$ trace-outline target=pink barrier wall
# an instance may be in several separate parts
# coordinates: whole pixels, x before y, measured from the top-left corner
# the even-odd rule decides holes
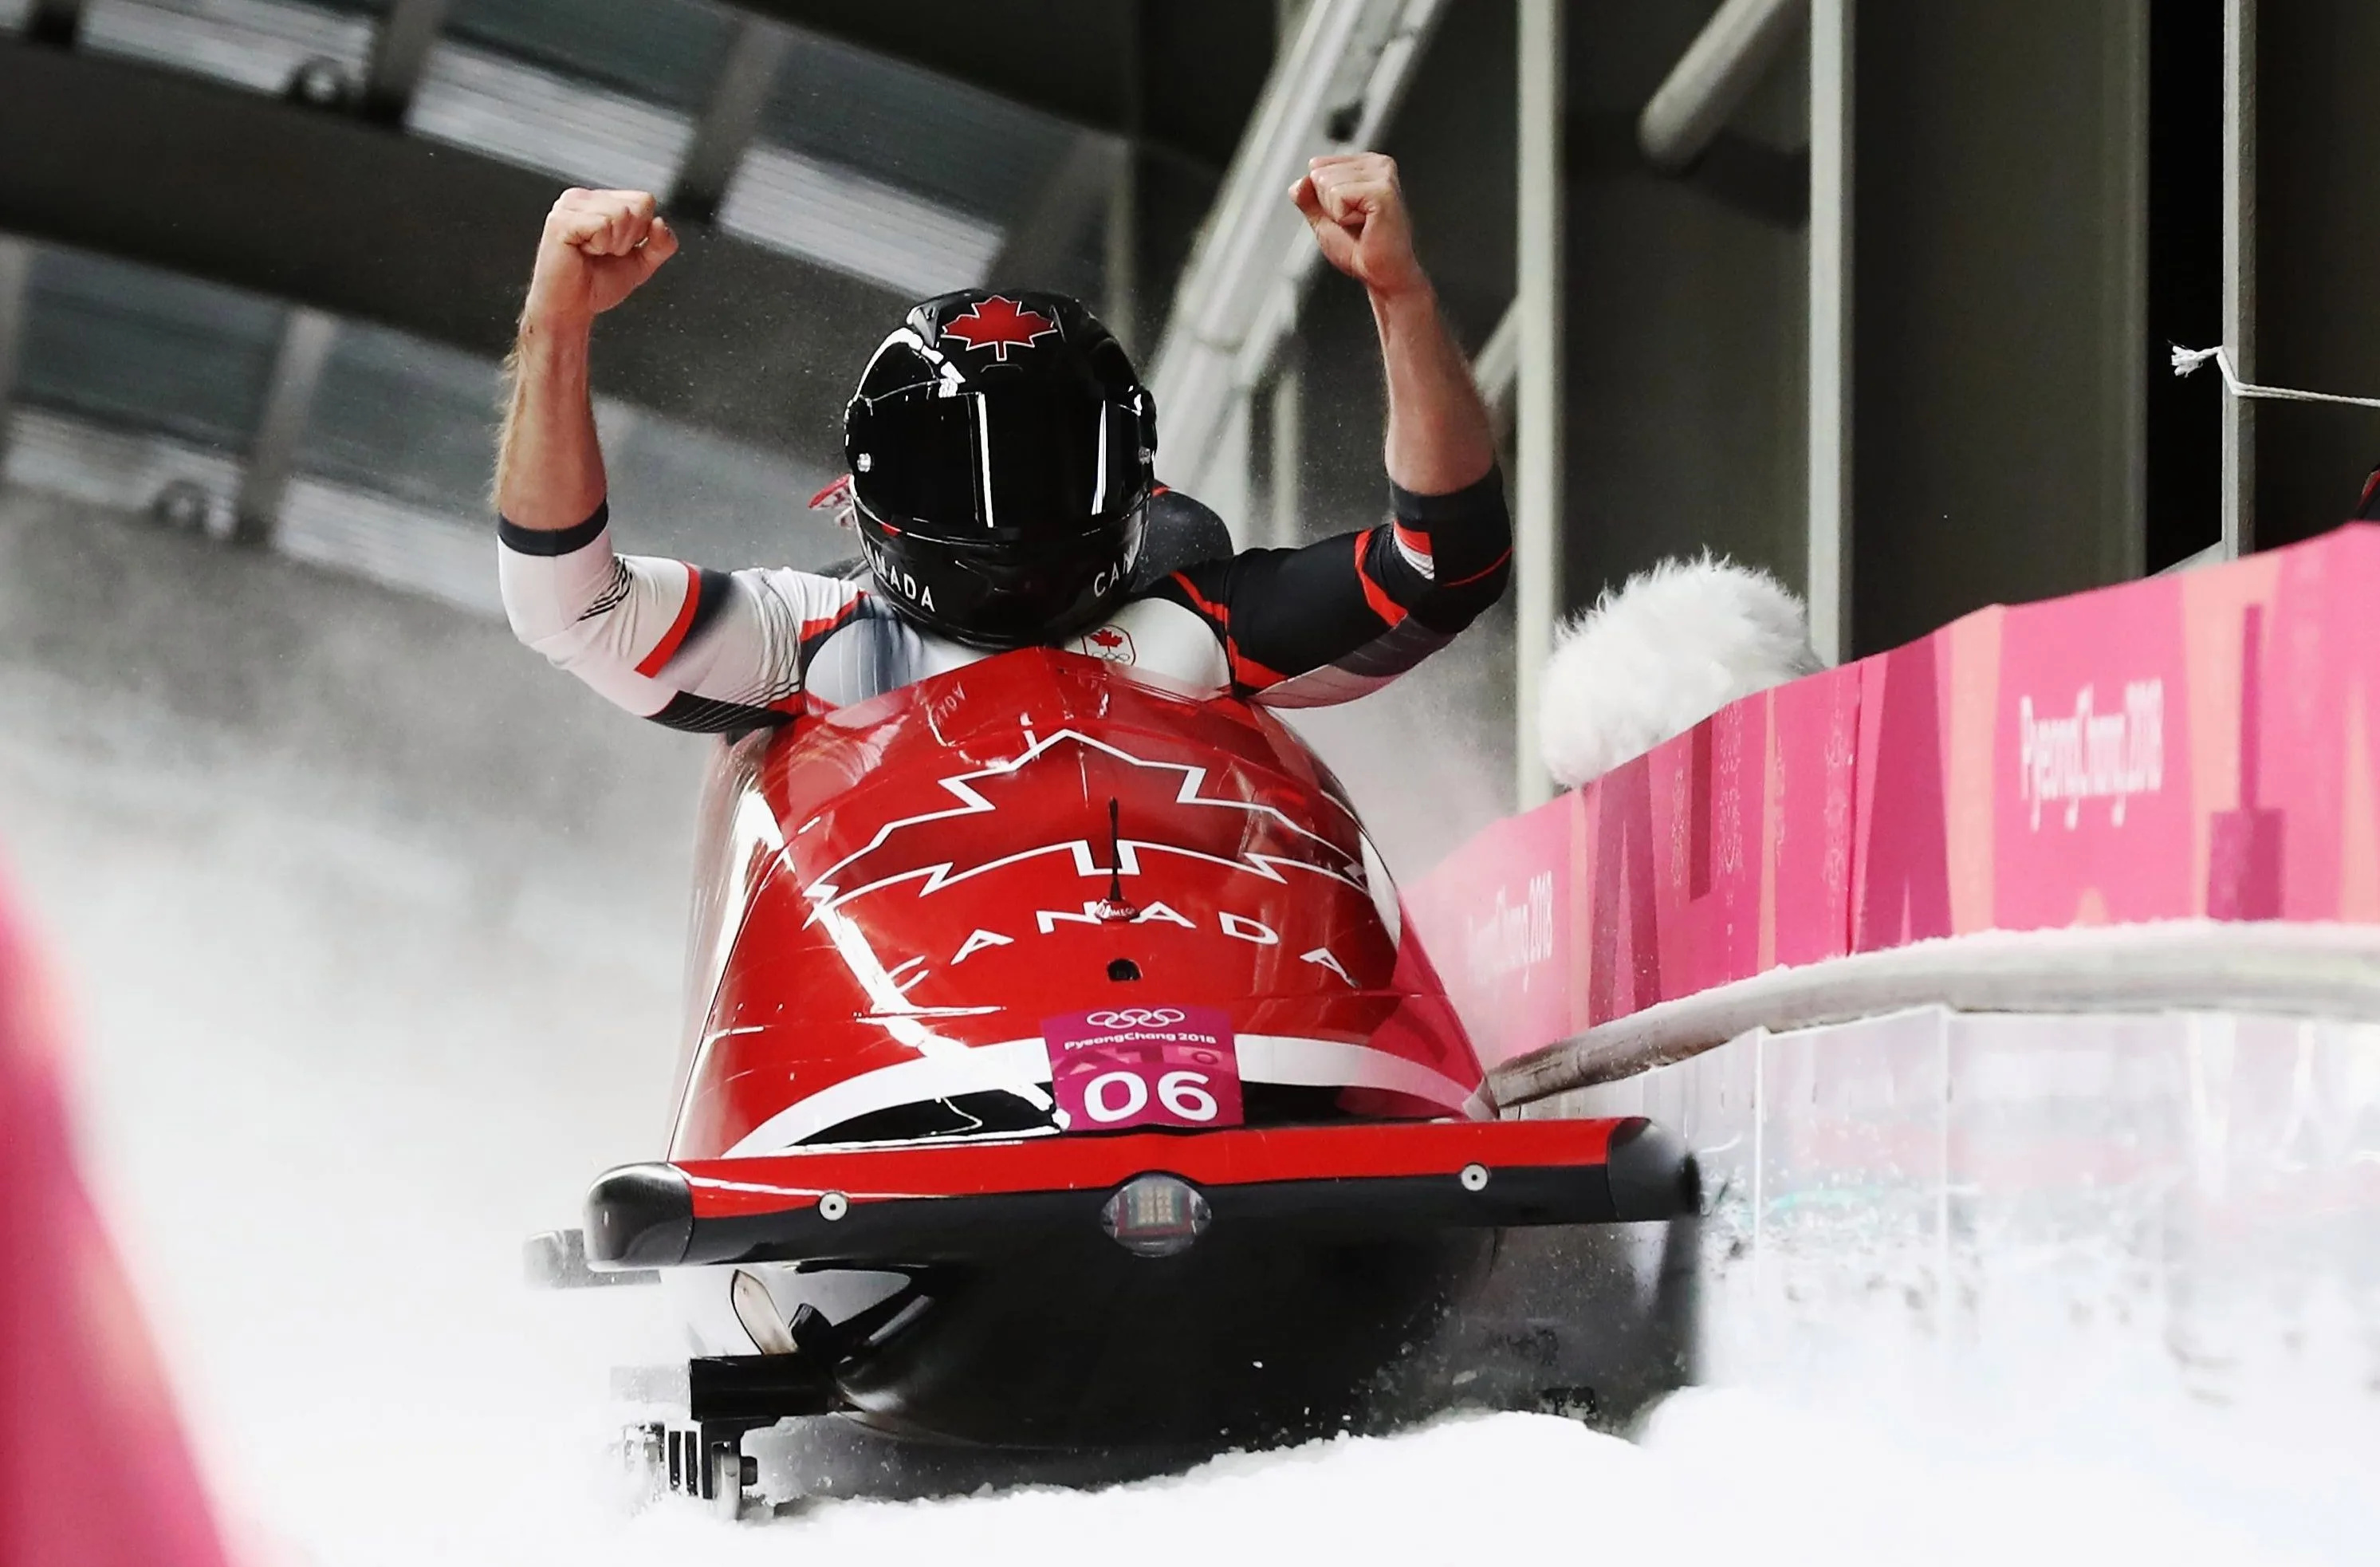
[[[2226,565],[2036,604],[1980,611],[1913,644],[1745,699],[1577,792],[1484,832],[1407,893],[1406,903],[1483,1054],[1492,1065],[1652,1004],[1771,968],[1945,935],[2192,917],[2380,922],[2380,797],[2371,745],[2380,713],[2380,528],[2357,524],[2309,543]]]
[[[223,1567],[225,1560],[135,1299],[75,1170],[48,1005],[0,888],[0,1567]]]

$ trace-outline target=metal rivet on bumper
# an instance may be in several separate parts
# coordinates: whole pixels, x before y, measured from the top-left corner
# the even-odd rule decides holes
[[[1459,1180],[1464,1190],[1474,1193],[1483,1191],[1489,1183],[1490,1173],[1486,1166],[1474,1162],[1465,1165],[1459,1173]]]
[[[830,1191],[823,1194],[819,1200],[817,1209],[821,1218],[830,1222],[838,1221],[845,1216],[849,1209],[849,1202],[845,1195],[838,1191]]]

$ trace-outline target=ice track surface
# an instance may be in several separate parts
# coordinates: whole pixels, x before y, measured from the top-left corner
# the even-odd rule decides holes
[[[0,864],[26,898],[81,1014],[80,1106],[87,1170],[118,1234],[234,1540],[257,1567],[830,1561],[1451,1563],[1538,1561],[2213,1563],[2369,1559],[2368,1476],[2325,1464],[2320,1431],[2281,1429],[2261,1467],[2199,1430],[2213,1415],[2185,1405],[2112,1421],[1966,1420],[1941,1404],[1844,1398],[1828,1387],[1685,1393],[1657,1411],[1636,1443],[1543,1416],[1459,1417],[1400,1436],[1220,1459],[1184,1476],[1087,1492],[1026,1489],[917,1502],[817,1500],[787,1517],[729,1528],[686,1506],[625,1513],[600,1450],[615,1427],[601,1392],[610,1364],[666,1355],[641,1290],[534,1296],[518,1281],[522,1236],[570,1218],[590,1172],[652,1151],[673,1035],[682,817],[657,817],[649,842],[624,842],[580,820],[528,837],[474,758],[436,759],[402,777],[329,734],[211,721],[169,689],[177,614],[204,596],[173,589],[152,601],[140,650],[75,663],[126,673],[118,689],[74,686],[0,650]],[[288,674],[395,637],[420,651],[451,634],[410,610],[358,601],[299,628],[260,696],[285,711]],[[605,786],[674,798],[684,781],[653,768]],[[499,671],[500,629],[458,652]],[[409,718],[390,699],[374,719],[402,743]]]

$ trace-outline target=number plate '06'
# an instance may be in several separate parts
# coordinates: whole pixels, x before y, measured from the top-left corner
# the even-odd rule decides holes
[[[1242,1095],[1231,1020],[1224,1011],[1208,1007],[1132,1004],[1047,1018],[1042,1025],[1062,1124],[1070,1132],[1117,1130],[1150,1125],[1195,1128],[1238,1126],[1243,1121]]]

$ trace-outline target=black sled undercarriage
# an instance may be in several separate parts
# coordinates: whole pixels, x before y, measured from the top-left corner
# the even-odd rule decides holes
[[[1492,1166],[1451,1145],[1444,1172],[1267,1181],[1153,1172],[1066,1188],[888,1199],[802,1183],[799,1208],[707,1201],[701,1186],[719,1167],[627,1166],[596,1183],[587,1229],[540,1235],[528,1246],[532,1281],[553,1288],[659,1282],[661,1269],[699,1268],[733,1291],[759,1269],[900,1274],[902,1287],[838,1320],[806,1304],[778,1321],[746,1322],[766,1352],[615,1371],[613,1391],[634,1415],[621,1448],[636,1494],[697,1498],[725,1518],[758,1513],[763,1498],[940,1495],[1014,1483],[1107,1484],[1184,1468],[1221,1451],[1393,1429],[1454,1409],[1539,1409],[1615,1427],[1694,1375],[1700,1202],[1693,1160],[1658,1127],[1634,1120],[1598,1127],[1594,1158]],[[767,1190],[759,1170],[805,1157],[734,1161],[739,1191]],[[1535,1146],[1559,1123],[1483,1123],[1484,1148],[1501,1126],[1536,1126]]]

